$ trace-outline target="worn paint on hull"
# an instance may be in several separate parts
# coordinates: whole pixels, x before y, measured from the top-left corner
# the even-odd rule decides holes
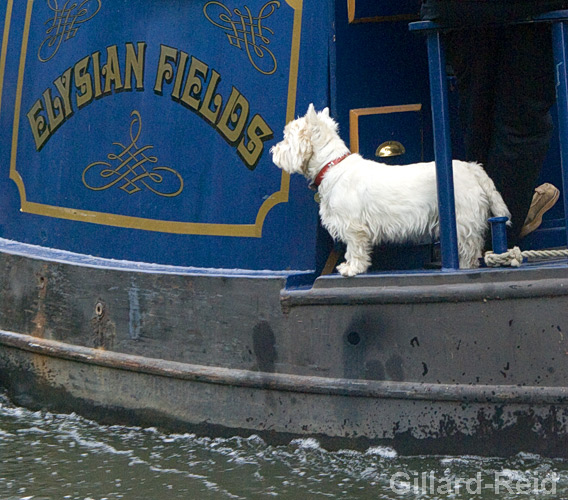
[[[93,259],[82,263],[57,261],[55,252],[7,242],[1,254],[0,307],[9,314],[3,315],[0,336],[0,382],[15,400],[29,406],[74,411],[108,422],[121,422],[227,434],[261,433],[275,442],[294,436],[315,436],[330,446],[382,443],[394,446],[402,453],[470,453],[505,454],[523,450],[564,457],[568,438],[566,345],[564,315],[568,300],[568,269],[561,267],[498,272],[483,270],[442,277],[436,273],[399,276],[368,276],[353,280],[322,278],[310,290],[286,290],[286,277],[251,276],[217,277],[186,271],[166,273],[164,268]]]

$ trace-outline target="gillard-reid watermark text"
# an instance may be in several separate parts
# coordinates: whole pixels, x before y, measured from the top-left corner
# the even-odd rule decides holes
[[[541,477],[534,477],[505,470],[491,474],[479,472],[470,477],[445,476],[440,477],[435,471],[418,473],[397,472],[390,477],[390,488],[394,493],[405,494],[412,492],[436,495],[453,494],[462,494],[477,495],[486,494],[490,492],[496,494],[533,495],[537,493],[541,495],[555,495],[558,477],[554,472]]]

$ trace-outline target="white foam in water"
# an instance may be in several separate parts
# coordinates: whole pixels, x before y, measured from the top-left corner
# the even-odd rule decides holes
[[[150,465],[149,470],[162,473],[182,475],[188,478],[197,479],[202,479],[206,480],[207,476],[203,475],[189,473],[185,471],[173,468],[165,468],[158,465]]]
[[[183,441],[189,441],[195,439],[196,435],[191,433],[185,433],[183,434],[169,434],[160,436],[160,439],[165,443],[173,443]]]
[[[526,460],[541,460],[542,457],[540,455],[532,453],[524,452],[520,452],[516,455],[521,459]]]
[[[246,441],[252,444],[255,444],[263,446],[264,445],[265,447],[266,443],[259,435],[254,434],[245,439],[247,440]]]
[[[368,449],[365,453],[365,455],[376,455],[388,459],[393,459],[398,457],[398,454],[394,448],[383,446],[375,446],[377,447],[372,447]]]
[[[36,426],[31,426],[31,427],[23,429],[18,429],[16,432],[21,435],[26,434],[46,434],[49,432]]]
[[[98,441],[84,438],[80,436],[78,431],[72,430],[67,433],[67,436],[75,440],[76,443],[84,447],[89,449],[94,452],[98,452],[112,454],[121,455],[125,455],[129,456],[133,455],[133,450],[118,450],[114,447],[108,444]]]
[[[346,449],[341,449],[336,452],[337,454],[338,455],[351,457],[356,458],[354,457],[359,457],[361,454],[362,453],[356,450]]]
[[[466,455],[458,457],[445,457],[440,459],[440,464],[443,465],[461,465],[459,464],[465,465],[478,463],[482,458],[478,456],[473,456]]]
[[[320,443],[314,438],[305,438],[301,439],[296,439],[292,440],[290,444],[294,446],[296,446],[300,449],[311,449],[316,450],[316,449],[320,450],[322,449]]]
[[[30,415],[34,415],[39,416],[39,412],[31,412],[28,410],[22,408],[16,407],[5,406],[0,403],[0,408],[2,416],[13,417],[22,417]]]
[[[525,481],[533,476],[528,472],[517,470],[513,470],[505,468],[501,472],[502,477],[506,478],[512,481]]]

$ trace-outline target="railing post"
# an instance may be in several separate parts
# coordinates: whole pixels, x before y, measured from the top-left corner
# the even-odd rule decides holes
[[[493,217],[488,219],[491,225],[492,245],[493,252],[496,254],[501,254],[507,252],[508,248],[507,241],[507,233],[506,224],[509,218],[505,217]]]
[[[454,270],[459,268],[459,263],[457,239],[457,229],[455,215],[455,206],[449,112],[447,89],[447,80],[445,59],[440,30],[432,30],[427,32],[427,46],[429,67],[431,100],[438,197],[442,270]]]
[[[556,77],[556,90],[558,114],[558,121],[562,177],[565,220],[565,228],[568,246],[568,69],[566,64],[567,60],[567,38],[568,21],[564,20],[552,21],[552,33],[554,57]]]

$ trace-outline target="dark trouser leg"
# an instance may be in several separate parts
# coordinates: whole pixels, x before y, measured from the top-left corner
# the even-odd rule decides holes
[[[503,42],[504,46],[502,64],[496,89],[494,135],[487,163],[487,171],[493,178],[512,214],[511,244],[516,244],[530,205],[539,174],[546,157],[552,135],[553,125],[550,110],[555,101],[554,72],[550,27],[542,24],[512,26],[506,30]]]
[[[544,25],[520,25],[504,28],[480,28],[452,33],[448,40],[448,59],[456,72],[460,94],[460,112],[465,135],[466,159],[482,163],[500,191],[512,214],[513,227],[509,233],[510,244],[516,244],[531,201],[536,182],[546,155],[552,132],[552,125],[549,109],[554,102],[555,94],[550,32],[549,27]]]
[[[469,30],[460,30],[448,33],[446,42],[447,50],[447,61],[452,67],[458,80],[459,98],[459,118],[464,134],[465,160],[486,164],[492,138],[496,78],[499,63],[496,54],[499,46],[494,29],[480,28]]]

